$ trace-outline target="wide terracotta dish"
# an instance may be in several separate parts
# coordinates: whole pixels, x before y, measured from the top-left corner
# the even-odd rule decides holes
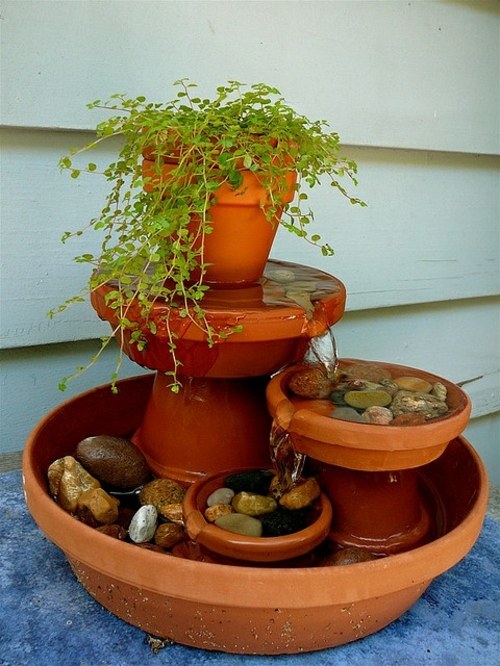
[[[32,432],[26,445],[23,463],[24,487],[29,510],[41,529],[66,555],[81,584],[99,603],[122,619],[156,636],[166,637],[183,644],[210,650],[250,654],[282,654],[318,650],[359,639],[381,629],[404,613],[421,595],[432,580],[462,559],[475,542],[481,529],[487,502],[487,480],[483,464],[471,446],[462,438],[454,439],[439,458],[418,470],[421,492],[430,497],[434,506],[436,538],[424,546],[378,560],[346,566],[306,568],[232,566],[193,561],[153,552],[108,537],[79,522],[63,511],[49,495],[46,480],[47,467],[54,459],[71,453],[79,440],[96,433],[126,436],[138,427],[150,392],[152,377],[142,376],[118,383],[119,394],[112,394],[108,384],[71,399],[44,417]]]

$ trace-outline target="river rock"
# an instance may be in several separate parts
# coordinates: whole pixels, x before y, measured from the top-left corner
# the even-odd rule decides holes
[[[444,415],[448,410],[447,404],[434,396],[429,394],[401,390],[395,395],[391,406],[391,410],[395,417],[405,413],[422,413],[426,419],[432,419]]]
[[[346,547],[328,556],[321,561],[321,566],[334,566],[354,564],[362,562],[367,562],[376,559],[374,555],[366,550],[356,547]]]
[[[432,388],[432,384],[425,380],[421,378],[412,376],[402,376],[394,379],[394,382],[398,385],[400,389],[410,391],[422,393],[426,394],[431,392]]]
[[[314,399],[320,399],[327,398],[332,392],[334,388],[334,384],[332,380],[328,378],[326,372],[322,367],[316,366],[312,366],[302,369],[293,374],[290,378],[288,384],[288,388],[297,395],[305,398]]]
[[[206,508],[204,516],[207,521],[212,523],[216,522],[219,517],[233,513],[233,509],[231,505],[227,504],[215,504]]]
[[[393,415],[390,409],[386,407],[378,406],[372,406],[363,411],[362,417],[366,422],[379,425],[386,425],[393,420]]]
[[[90,489],[100,487],[100,482],[87,472],[77,460],[71,456],[66,456],[53,462],[48,469],[48,480],[50,492],[55,501],[65,510],[71,513],[76,513],[78,499],[82,493]]]
[[[420,412],[414,412],[412,413],[405,413],[399,414],[393,418],[390,424],[392,426],[412,426],[424,424],[426,421],[425,415]]]
[[[117,521],[119,513],[119,500],[111,496],[102,488],[93,488],[86,491],[79,496],[77,503],[77,514],[80,519],[87,524],[94,526],[106,524],[111,524]]]
[[[155,506],[146,504],[140,507],[133,517],[130,524],[128,532],[131,540],[136,543],[141,543],[150,541],[154,536],[156,529],[158,514]]]
[[[184,520],[183,515],[183,510],[182,503],[173,503],[171,504],[163,504],[158,507],[158,511],[161,517],[165,518],[171,522],[179,524],[183,524]]]
[[[251,537],[262,537],[263,527],[261,521],[256,518],[242,514],[236,513],[232,513],[227,515],[222,516],[215,521],[216,526],[231,532]]]
[[[390,394],[383,390],[361,390],[359,391],[348,391],[344,396],[345,402],[350,406],[356,409],[366,409],[373,406],[377,406],[384,407],[388,405],[392,402],[392,398]]]
[[[310,477],[294,486],[292,489],[282,495],[279,500],[279,504],[284,508],[291,510],[296,510],[304,508],[310,505],[316,499],[320,496],[321,492],[320,486],[314,477]]]
[[[351,421],[355,422],[366,423],[362,416],[352,407],[346,407],[338,406],[332,413],[332,417],[338,419]]]
[[[225,504],[229,505],[235,495],[234,489],[223,487],[217,489],[211,493],[206,502],[208,507],[219,504]]]
[[[255,494],[242,491],[234,496],[231,504],[234,510],[239,513],[250,516],[260,516],[271,512],[275,510],[277,506],[276,500],[272,497]]]
[[[431,394],[435,396],[435,397],[444,402],[446,402],[447,398],[447,389],[445,385],[443,383],[439,382],[435,382],[432,387]]]
[[[110,536],[119,540],[125,540],[127,536],[127,530],[120,525],[115,523],[110,525],[106,524],[97,527],[96,530],[108,536]]]
[[[76,450],[75,457],[88,471],[104,485],[123,490],[134,488],[145,483],[150,476],[150,472],[145,458],[138,448],[127,439],[105,435],[99,435],[86,438],[78,443]]]
[[[390,371],[376,364],[366,363],[357,363],[342,368],[342,372],[350,379],[360,379],[369,381],[380,384],[383,380],[392,379],[392,376]]]
[[[164,549],[170,549],[182,540],[184,536],[184,530],[180,525],[172,523],[161,523],[156,529],[154,536],[154,543]]]
[[[139,502],[143,505],[153,505],[157,510],[161,512],[161,506],[182,503],[187,490],[179,483],[173,480],[166,478],[158,478],[147,483],[142,489],[139,494]]]

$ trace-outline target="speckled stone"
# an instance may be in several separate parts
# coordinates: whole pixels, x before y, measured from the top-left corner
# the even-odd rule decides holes
[[[162,506],[167,505],[182,503],[186,490],[182,485],[175,481],[167,478],[159,478],[151,481],[143,487],[139,495],[139,500],[142,505],[154,505],[159,512]]]
[[[429,394],[413,392],[401,390],[394,397],[391,406],[391,410],[395,416],[399,416],[400,414],[417,412],[424,414],[426,419],[432,419],[444,415],[448,410],[447,404],[441,401],[437,398]]]
[[[222,516],[227,515],[233,513],[233,509],[231,505],[227,504],[215,504],[206,508],[204,516],[207,521],[212,523]]]
[[[256,518],[242,514],[236,513],[232,513],[227,515],[222,516],[215,521],[216,526],[231,532],[252,537],[258,537],[262,536],[263,527],[261,522]]]
[[[152,505],[143,505],[134,515],[131,521],[128,531],[131,540],[136,543],[141,543],[150,541],[154,536],[156,530],[158,514],[156,508]]]
[[[393,419],[393,415],[390,409],[386,407],[377,406],[373,406],[368,408],[363,412],[362,416],[365,421],[369,423],[380,425],[386,425],[390,423]]]
[[[250,516],[258,516],[270,513],[276,509],[277,503],[275,499],[271,497],[246,492],[242,491],[234,496],[231,503],[234,510],[239,513]]]
[[[311,399],[320,399],[327,398],[332,392],[334,388],[334,384],[328,377],[324,369],[318,366],[311,366],[302,369],[293,374],[290,378],[288,384],[289,389],[298,396]]]
[[[350,379],[361,379],[371,381],[376,383],[380,383],[384,380],[393,378],[389,370],[382,367],[376,364],[364,363],[360,363],[347,366],[342,368],[343,373]]]

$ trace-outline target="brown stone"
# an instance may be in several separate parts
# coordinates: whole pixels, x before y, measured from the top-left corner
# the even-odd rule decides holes
[[[397,415],[390,423],[391,426],[409,426],[420,425],[426,422],[425,414],[417,412],[413,413],[406,413]]]
[[[295,394],[302,397],[312,399],[322,399],[328,397],[332,391],[334,384],[328,377],[325,369],[319,366],[311,366],[298,371],[289,379],[288,387]]]
[[[346,547],[328,556],[321,561],[321,566],[334,566],[354,564],[362,562],[367,562],[376,559],[374,555],[367,551],[367,550],[355,547]]]
[[[99,435],[86,438],[77,445],[75,457],[89,472],[103,484],[118,489],[125,490],[137,487],[145,483],[150,476],[150,472],[145,458],[138,448],[127,439],[105,435]]]
[[[63,509],[71,513],[76,513],[78,499],[82,493],[90,489],[100,487],[99,481],[89,474],[80,464],[76,459],[71,456],[66,456],[55,461],[49,466],[48,473],[48,480],[50,492],[52,496]]]
[[[151,481],[144,486],[139,495],[139,500],[142,505],[149,504],[155,506],[159,512],[162,506],[174,504],[182,503],[186,490],[182,485],[175,481],[167,478],[159,478]]]
[[[165,549],[170,549],[182,540],[184,536],[184,531],[181,525],[171,523],[162,523],[157,528],[154,535],[155,544]]]
[[[171,504],[163,504],[158,507],[158,511],[161,516],[166,519],[174,523],[183,524],[184,520],[183,513],[182,503],[173,503]]]
[[[207,521],[213,523],[219,518],[224,515],[229,515],[227,514],[233,513],[233,509],[231,505],[225,504],[216,504],[206,508],[204,516]]]
[[[96,530],[108,536],[121,540],[125,540],[127,537],[127,531],[120,525],[116,523],[113,524],[97,526]]]
[[[390,371],[376,364],[366,363],[360,363],[347,366],[341,368],[344,374],[350,379],[358,379],[365,380],[376,383],[380,383],[383,381],[392,379]]]
[[[103,488],[93,488],[86,491],[79,496],[77,503],[77,516],[84,522],[91,525],[99,525],[115,523],[118,518],[119,512],[119,500],[110,496]]]
[[[279,503],[282,507],[293,510],[304,508],[308,506],[316,499],[320,496],[321,492],[320,486],[315,478],[311,477],[297,484],[290,490],[281,496]]]

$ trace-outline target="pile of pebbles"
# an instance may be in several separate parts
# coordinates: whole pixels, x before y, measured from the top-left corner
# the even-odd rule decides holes
[[[58,505],[76,519],[109,536],[147,549],[174,556],[199,558],[184,528],[182,504],[187,488],[173,479],[154,478],[143,455],[135,445],[127,439],[105,435],[87,437],[78,444],[74,453],[55,460],[49,467],[47,475],[50,494]],[[223,480],[223,486],[212,493],[208,499],[204,514],[207,520],[226,530],[246,535],[268,537],[289,534],[302,530],[314,520],[317,513],[316,501],[322,490],[314,477],[307,477],[285,492],[280,489],[274,471],[252,471],[230,475]],[[361,549],[343,549],[332,543],[324,542],[306,566],[331,566],[373,559],[372,555]]]
[[[393,376],[387,368],[374,363],[358,363],[341,367],[334,377],[329,377],[325,367],[321,365],[309,365],[295,372],[288,381],[288,388],[294,395],[307,399],[329,400],[332,404],[331,417],[355,422],[397,426],[418,425],[445,415],[450,411],[447,401],[447,387],[441,382],[432,383],[418,376]]]
[[[303,480],[286,492],[280,492],[278,480],[274,472],[266,470],[251,470],[230,475],[223,480],[223,486],[213,491],[207,499],[204,516],[207,521],[227,531],[251,537],[272,537],[283,536],[294,533],[306,528],[315,518],[314,504],[321,494],[321,489],[316,479],[312,477]]]
[[[159,552],[168,552],[185,538],[182,503],[187,488],[172,479],[153,479],[143,454],[127,439],[104,435],[86,438],[77,445],[74,456],[66,456],[53,462],[48,469],[49,492],[58,504],[77,519],[105,534]]]

